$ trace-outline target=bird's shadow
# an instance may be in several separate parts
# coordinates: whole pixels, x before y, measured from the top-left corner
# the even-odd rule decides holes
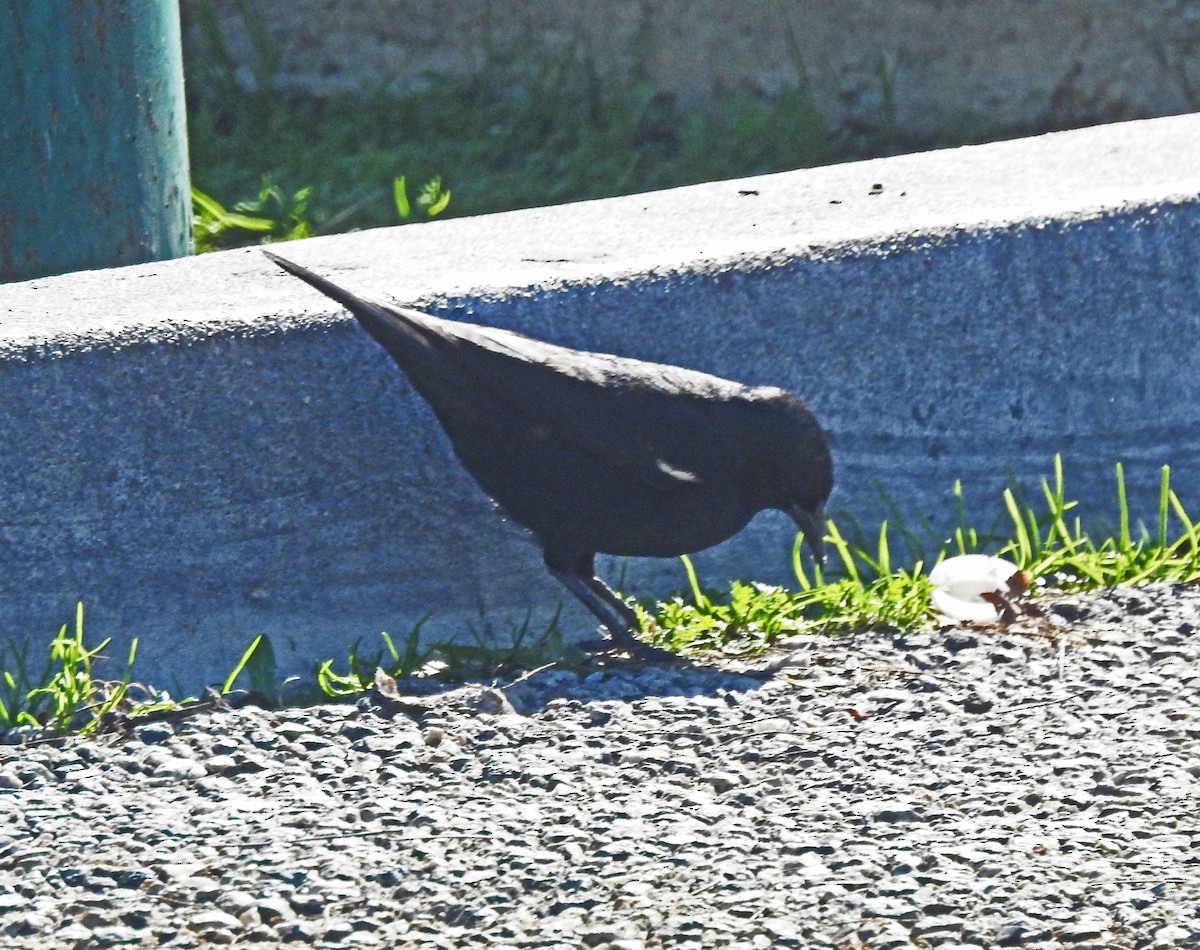
[[[600,657],[582,663],[573,657],[573,662],[548,663],[536,669],[502,676],[447,680],[425,677],[386,679],[359,701],[360,708],[388,717],[400,712],[410,715],[425,713],[444,706],[482,713],[514,713],[525,716],[537,715],[556,701],[579,702],[634,702],[653,697],[724,697],[758,688],[775,675],[769,664],[754,664],[715,658],[707,663],[703,657],[683,658],[667,663]]]

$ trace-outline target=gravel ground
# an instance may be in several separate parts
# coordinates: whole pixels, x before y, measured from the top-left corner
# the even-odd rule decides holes
[[[945,628],[932,634],[797,638],[773,656],[774,674],[710,668],[618,668],[581,676],[550,669],[504,689],[466,686],[384,714],[378,702],[269,712],[251,707],[140,726],[128,734],[0,750],[0,947],[291,945],[326,947],[431,947],[1164,948],[1200,946],[1200,588],[1154,586],[1058,599],[1037,628]]]

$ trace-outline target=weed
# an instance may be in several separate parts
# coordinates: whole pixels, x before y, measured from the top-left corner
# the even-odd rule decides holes
[[[419,189],[417,200],[417,208],[420,213],[431,219],[445,211],[451,199],[451,191],[443,189],[441,176],[432,179]],[[405,176],[400,176],[393,181],[393,193],[396,209],[401,221],[408,222],[413,212],[408,197]]]
[[[167,693],[131,680],[139,640],[132,639],[122,677],[108,681],[97,676],[97,666],[112,638],[106,638],[94,646],[85,645],[83,603],[77,603],[73,632],[65,623],[50,642],[47,662],[36,672],[31,669],[27,644],[14,645],[0,661],[0,729],[23,729],[55,735],[88,734],[100,729],[111,714],[118,713],[131,717],[184,707],[195,702],[194,698],[174,700]],[[275,657],[268,638],[261,634],[252,641],[218,691],[223,695],[232,692],[234,681],[245,671],[254,691],[278,701],[283,686],[289,685],[293,677],[277,685]]]
[[[840,575],[826,581],[819,566],[810,579],[800,557],[802,535],[797,535],[792,554],[793,567],[800,590],[793,593],[779,587],[756,583],[733,582],[727,602],[716,602],[700,588],[691,559],[682,558],[689,584],[691,601],[679,596],[657,604],[653,612],[639,607],[640,614],[653,632],[656,645],[689,653],[712,648],[735,654],[759,653],[781,636],[807,632],[828,632],[878,626],[903,630],[923,627],[933,619],[930,597],[931,587],[919,561],[909,570],[892,570],[887,522],[881,526],[875,552],[849,544],[830,519],[826,538],[841,561]]]
[[[30,677],[25,648],[18,651],[2,672],[3,686],[0,693],[0,723],[9,728],[22,726],[47,728],[56,735],[72,732],[87,733],[93,731],[104,716],[122,706],[130,686],[130,675],[136,654],[137,639],[131,643],[124,674],[118,681],[102,681],[95,678],[92,665],[111,641],[107,638],[91,649],[84,645],[83,603],[76,606],[74,632],[69,632],[69,624],[64,624],[49,644],[49,658],[39,675]]]
[[[695,107],[681,107],[673,94],[647,84],[643,71],[605,75],[580,43],[552,51],[527,42],[508,50],[492,46],[475,72],[424,75],[419,86],[396,91],[403,76],[381,76],[376,88],[319,96],[281,88],[276,81],[281,58],[259,11],[247,0],[234,2],[248,53],[239,59],[224,41],[213,2],[198,2],[189,8],[200,44],[186,60],[190,156],[193,178],[204,190],[237,208],[242,197],[257,194],[265,177],[291,195],[308,192],[308,227],[315,234],[395,224],[395,211],[408,220],[395,193],[395,169],[405,169],[411,180],[455,183],[454,214],[470,215],[648,191],[711,180],[736,178],[914,150],[995,139],[1000,131],[980,116],[946,117],[937,130],[917,138],[898,125],[897,59],[881,57],[876,68],[877,107],[836,131],[816,104],[798,39],[784,4],[777,7],[794,74],[788,84],[770,93],[737,87]],[[260,231],[225,232],[225,240],[261,241]],[[214,246],[197,233],[197,247]]]
[[[435,671],[429,667],[430,651],[421,649],[420,642],[422,629],[433,614],[427,613],[416,622],[405,639],[403,654],[398,650],[392,637],[384,631],[380,635],[390,661],[384,659],[384,650],[365,655],[360,653],[361,639],[355,641],[350,650],[345,673],[334,671],[334,662],[331,658],[316,665],[315,672],[318,687],[327,697],[340,698],[361,693],[374,684],[376,670],[381,669],[396,679],[429,675]]]
[[[196,188],[192,189],[194,239],[197,253],[254,243],[294,240],[311,236],[312,232],[307,215],[307,206],[311,188],[303,188],[289,196],[264,176],[257,199],[238,202],[231,212],[215,199]]]
[[[560,606],[543,628],[535,628],[532,623],[532,608],[528,610],[522,623],[510,632],[507,644],[498,644],[492,639],[480,635],[473,626],[467,627],[473,643],[459,643],[454,640],[438,644],[431,649],[432,665],[438,675],[450,681],[498,677],[520,670],[525,670],[556,662],[569,664],[584,655],[579,650],[565,643],[559,626]]]
[[[432,614],[425,614],[406,636],[404,653],[398,651],[388,633],[380,633],[386,650],[363,655],[360,640],[351,647],[345,674],[334,671],[334,660],[325,660],[316,667],[317,685],[325,695],[332,698],[343,698],[361,693],[375,685],[376,670],[381,670],[394,679],[433,677],[454,682],[471,679],[490,678],[571,658],[579,651],[564,643],[558,624],[559,610],[555,612],[546,626],[539,631],[532,626],[532,609],[527,612],[523,623],[509,633],[508,644],[499,644],[479,634],[472,625],[467,627],[473,643],[458,643],[453,639],[421,648],[421,630]]]
[[[257,199],[238,202],[232,211],[226,209],[220,202],[196,188],[192,189],[193,227],[196,252],[201,253],[250,244],[286,241],[309,237],[315,233],[308,212],[308,201],[313,189],[305,187],[288,196],[266,176],[262,181]],[[441,177],[434,177],[419,189],[416,201],[417,218],[431,219],[445,211],[451,199],[451,191],[442,188]],[[393,182],[393,198],[400,220],[407,223],[414,214],[408,197],[405,176],[399,176]],[[359,208],[355,207],[324,223],[324,230],[329,231],[337,227],[345,217]]]
[[[218,692],[222,697],[232,692],[236,681],[243,672],[247,674],[250,691],[265,700],[275,705],[282,705],[285,690],[300,679],[295,676],[289,677],[280,682],[278,678],[276,657],[269,637],[263,633],[253,639],[224,681]]]
[[[1079,515],[1069,518],[1067,513],[1078,506],[1065,498],[1061,456],[1054,457],[1054,481],[1041,480],[1046,511],[1038,516],[1031,507],[1021,505],[1012,489],[1004,489],[1003,500],[1013,525],[1013,538],[998,551],[1041,580],[1043,586],[1064,589],[1089,589],[1123,584],[1134,585],[1154,581],[1190,583],[1200,579],[1200,527],[1193,522],[1170,485],[1170,468],[1165,465],[1161,467],[1155,527],[1153,533],[1139,522],[1135,539],[1127,500],[1124,467],[1120,462],[1115,466],[1118,509],[1117,537],[1104,537],[1098,542],[1086,531]],[[1171,514],[1179,524],[1178,534],[1171,536]]]

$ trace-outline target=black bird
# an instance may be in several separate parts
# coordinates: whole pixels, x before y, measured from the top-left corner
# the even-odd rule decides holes
[[[434,410],[461,462],[481,487],[510,517],[538,536],[548,570],[597,617],[620,647],[641,656],[662,654],[636,640],[637,613],[595,575],[595,554],[672,557],[710,547],[738,533],[761,509],[781,509],[793,518],[819,561],[823,557],[824,505],[832,487],[832,463],[824,433],[804,403],[782,389],[746,385],[689,369],[556,346],[501,329],[448,320],[354,295],[303,267],[264,251],[276,264],[347,308],[387,351]]]

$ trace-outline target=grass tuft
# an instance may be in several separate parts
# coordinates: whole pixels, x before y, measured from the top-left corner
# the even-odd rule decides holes
[[[135,701],[131,694],[131,672],[136,657],[137,639],[132,640],[122,678],[104,681],[95,675],[94,666],[110,642],[110,637],[91,648],[85,647],[83,603],[77,603],[73,633],[65,623],[49,644],[48,659],[39,672],[30,674],[27,648],[21,647],[6,659],[0,678],[0,726],[10,729],[44,730],[54,735],[73,733],[86,734],[95,730],[108,714],[133,704],[154,706],[158,700]]]
[[[687,653],[716,649],[729,653],[758,653],[781,636],[803,633],[834,633],[877,627],[904,631],[928,627],[938,619],[931,605],[932,587],[920,559],[908,568],[894,568],[888,521],[882,522],[873,548],[850,542],[830,519],[825,540],[840,562],[827,578],[818,567],[810,579],[802,561],[799,534],[793,547],[792,563],[799,590],[793,593],[765,585],[734,582],[726,598],[702,590],[690,559],[682,559],[690,593],[638,610],[657,645]],[[1043,509],[1023,503],[1011,487],[1002,492],[1002,503],[1012,526],[1009,536],[990,545],[982,539],[995,536],[967,525],[961,483],[954,483],[957,526],[934,554],[931,566],[951,555],[988,552],[1010,560],[1033,577],[1037,589],[1072,591],[1154,582],[1193,583],[1200,580],[1200,526],[1192,520],[1170,485],[1170,466],[1162,466],[1154,530],[1130,518],[1123,464],[1115,465],[1118,519],[1116,536],[1092,537],[1077,513],[1078,502],[1066,498],[1061,455],[1055,455],[1052,479],[1042,478]],[[916,533],[901,526],[897,533],[914,549]]]
[[[386,631],[380,634],[384,649],[373,654],[360,654],[361,638],[355,641],[350,650],[345,673],[335,672],[333,659],[328,659],[315,666],[317,685],[325,695],[331,698],[341,698],[362,693],[374,684],[376,672],[379,668],[395,679],[432,675],[436,670],[430,667],[430,651],[420,649],[421,630],[433,614],[427,612],[411,629],[405,639],[403,652],[398,650],[392,637]]]
[[[1123,464],[1115,464],[1118,522],[1117,537],[1106,536],[1096,541],[1087,531],[1079,515],[1067,516],[1078,504],[1065,498],[1061,455],[1055,457],[1053,482],[1042,479],[1042,491],[1047,508],[1040,514],[1020,505],[1012,489],[1005,489],[1003,500],[1014,527],[1013,538],[997,552],[1042,581],[1041,586],[1065,590],[1075,590],[1157,582],[1190,583],[1200,579],[1200,528],[1194,523],[1170,485],[1170,468],[1166,464],[1160,469],[1159,494],[1153,532],[1140,522],[1134,527],[1128,504]]]

